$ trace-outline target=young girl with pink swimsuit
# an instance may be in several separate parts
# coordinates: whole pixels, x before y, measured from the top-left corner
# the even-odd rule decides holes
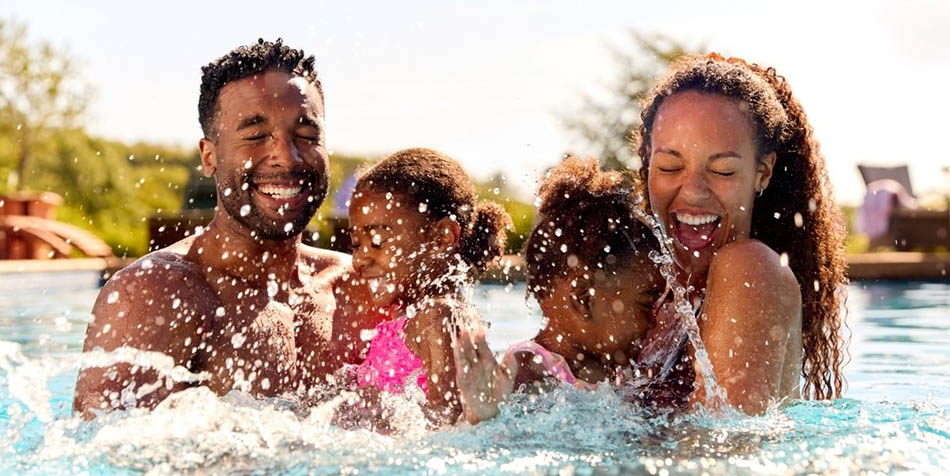
[[[477,201],[473,184],[461,167],[451,158],[430,149],[409,149],[395,153],[360,174],[349,209],[355,278],[370,289],[374,308],[385,310],[387,320],[376,326],[365,361],[355,370],[356,382],[365,396],[378,391],[398,393],[416,385],[426,396],[425,411],[433,424],[454,423],[461,411],[457,390],[451,344],[459,324],[476,319],[473,308],[458,297],[461,285],[474,277],[503,252],[506,227],[511,220],[499,205]]]

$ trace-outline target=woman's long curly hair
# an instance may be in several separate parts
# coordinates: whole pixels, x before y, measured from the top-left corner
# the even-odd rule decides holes
[[[638,153],[642,161],[639,176],[641,190],[645,192],[648,181],[652,125],[663,101],[679,92],[690,91],[724,95],[747,107],[756,131],[759,157],[774,151],[776,160],[769,186],[754,201],[751,235],[778,253],[787,254],[790,266],[800,284],[803,307],[802,313],[803,375],[806,383],[802,393],[806,398],[827,399],[840,397],[844,383],[841,370],[845,354],[841,312],[847,282],[843,252],[845,233],[842,218],[834,203],[824,159],[802,106],[794,96],[786,80],[772,68],[714,54],[703,56],[684,57],[672,63],[666,75],[659,79],[650,95],[644,99],[639,130]]]

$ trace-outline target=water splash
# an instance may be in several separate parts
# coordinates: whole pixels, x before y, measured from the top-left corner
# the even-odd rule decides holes
[[[664,229],[656,217],[643,211],[643,198],[641,194],[636,194],[634,210],[638,218],[650,228],[659,243],[659,252],[651,252],[649,257],[657,266],[661,275],[672,292],[675,315],[684,325],[688,339],[694,350],[694,357],[696,361],[696,366],[704,381],[705,399],[704,405],[710,410],[721,413],[728,408],[728,400],[725,390],[717,384],[713,368],[706,349],[701,337],[696,317],[696,311],[690,303],[688,297],[689,289],[680,284],[676,278],[676,273],[672,250],[670,248],[672,240],[668,238]],[[673,363],[665,362],[664,367]]]

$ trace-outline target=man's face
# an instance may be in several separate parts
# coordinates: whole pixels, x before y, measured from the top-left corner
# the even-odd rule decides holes
[[[200,141],[203,168],[216,179],[219,200],[226,212],[258,238],[275,240],[286,239],[300,234],[326,197],[328,184],[328,162],[323,129],[323,102],[318,89],[303,78],[277,71],[270,71],[229,83],[220,90],[214,120],[214,137]]]

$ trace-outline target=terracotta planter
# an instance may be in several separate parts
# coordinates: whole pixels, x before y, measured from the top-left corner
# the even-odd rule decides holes
[[[0,197],[0,216],[33,216],[52,220],[55,219],[57,207],[63,203],[62,197],[52,192],[44,192],[37,194],[25,193],[21,192]],[[48,259],[55,255],[50,245],[35,236],[21,232],[15,228],[0,228],[0,259]]]

